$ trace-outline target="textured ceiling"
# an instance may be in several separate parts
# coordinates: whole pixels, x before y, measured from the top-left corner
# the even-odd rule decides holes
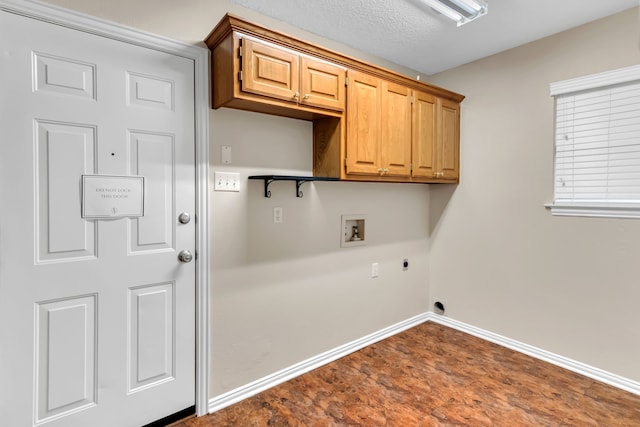
[[[435,12],[419,0],[230,0],[235,3],[313,33],[428,75],[449,69],[580,25],[639,5],[637,0],[489,0],[489,13],[483,17],[459,27],[453,22]]]

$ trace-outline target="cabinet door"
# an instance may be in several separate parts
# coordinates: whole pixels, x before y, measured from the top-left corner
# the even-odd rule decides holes
[[[300,61],[300,91],[301,93],[300,104],[340,111],[344,111],[345,103],[345,82],[346,70],[336,65],[321,61],[305,56],[301,56]]]
[[[439,164],[440,177],[446,179],[458,179],[459,175],[459,104],[448,100],[439,100],[440,107],[439,112],[438,126],[439,140],[438,148],[439,154],[438,158]]]
[[[407,87],[384,81],[383,85],[382,98],[382,118],[381,122],[382,130],[381,152],[380,157],[383,176],[409,176],[411,171],[412,129],[411,90]]]
[[[297,103],[297,96],[299,92],[299,78],[298,63],[299,57],[294,53],[244,37],[241,41],[242,62],[241,79],[241,87],[242,91],[292,102]]]
[[[425,177],[432,178],[436,176],[436,147],[437,139],[436,128],[437,106],[436,97],[419,91],[415,91],[412,118],[413,129],[412,130],[412,164],[413,162],[412,176],[417,177]]]
[[[381,102],[382,82],[379,78],[352,70],[348,71],[349,82],[347,89],[347,130],[346,153],[346,174],[362,174],[379,175],[380,164],[379,159],[381,134],[380,130],[381,114]]]

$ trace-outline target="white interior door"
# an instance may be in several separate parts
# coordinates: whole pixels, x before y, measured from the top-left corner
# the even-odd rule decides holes
[[[192,60],[0,11],[0,424],[14,426],[46,424],[52,426],[141,426],[195,404],[195,262],[179,262],[178,253],[183,250],[195,251],[195,221],[184,224],[177,218],[182,211],[195,216],[194,105],[194,65]],[[82,175],[144,176],[144,216],[89,220],[81,216]]]

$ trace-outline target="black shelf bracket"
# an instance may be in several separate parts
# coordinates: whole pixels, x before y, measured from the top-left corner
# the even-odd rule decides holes
[[[273,181],[274,183],[274,179],[264,179],[264,197],[266,198],[270,198],[271,196],[271,191],[269,190],[269,186]]]
[[[271,192],[269,189],[270,184],[276,181],[295,181],[296,185],[296,198],[302,198],[304,194],[301,189],[301,185],[306,182],[311,181],[339,181],[339,178],[321,177],[295,176],[273,175],[258,175],[254,176],[248,176],[249,179],[264,180],[264,198],[271,198]]]
[[[303,193],[300,187],[303,183],[308,182],[305,180],[296,180],[296,197],[301,198],[303,197]]]

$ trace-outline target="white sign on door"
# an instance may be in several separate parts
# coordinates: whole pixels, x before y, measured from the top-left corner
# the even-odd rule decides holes
[[[140,217],[144,215],[144,177],[138,176],[82,175],[82,217],[91,219],[133,217]]]

